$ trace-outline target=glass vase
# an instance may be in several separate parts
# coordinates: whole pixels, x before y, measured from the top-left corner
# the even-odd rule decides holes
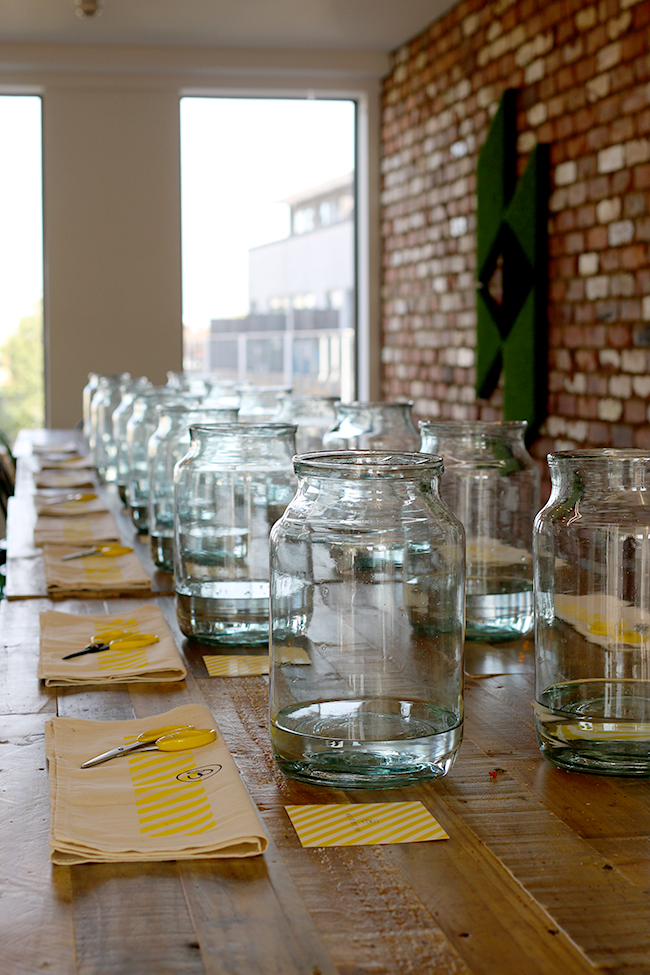
[[[443,775],[451,768],[461,742],[463,721],[463,646],[464,532],[460,523],[438,495],[441,459],[419,453],[388,454],[377,451],[339,451],[306,454],[294,458],[299,491],[271,533],[271,639],[270,730],[275,758],[284,773],[309,782],[347,788],[389,788]]]
[[[611,775],[650,775],[650,456],[631,450],[577,450],[549,454],[552,488],[551,497],[536,519],[534,533],[535,575],[536,729],[542,753],[562,768]]]
[[[126,425],[126,433],[128,464],[126,484],[126,495],[130,516],[138,534],[146,534],[148,530],[149,502],[149,462],[148,443],[158,424],[157,406],[165,404],[181,404],[187,407],[195,405],[194,401],[189,401],[184,394],[170,387],[157,387],[153,386],[139,392],[135,398],[131,415]]]
[[[439,454],[443,458],[444,470],[440,486],[441,494],[464,526],[466,533],[466,639],[496,642],[522,636],[533,630],[533,599],[532,528],[539,506],[540,478],[537,466],[527,451],[524,442],[526,422],[438,421],[421,421],[422,451]]]
[[[194,425],[190,427],[190,451],[176,466],[174,476],[174,564],[177,615],[181,631],[187,636],[208,642],[236,645],[266,643],[268,639],[269,551],[269,533],[296,490],[291,458],[295,452],[295,425],[236,423],[215,425]]]
[[[323,436],[323,448],[329,450],[353,449],[408,451],[418,451],[420,447],[420,437],[412,419],[412,402],[353,402],[337,404],[337,419],[334,427]]]
[[[94,450],[94,439],[91,443],[91,401],[99,381],[99,374],[91,371],[88,375],[88,383],[83,387],[82,395],[83,433],[88,443],[91,450]]]
[[[113,439],[116,449],[115,463],[116,471],[115,482],[123,504],[127,504],[126,493],[129,466],[128,453],[127,424],[132,414],[134,401],[138,394],[152,385],[145,376],[124,382],[121,386],[121,399],[112,416],[113,434]]]
[[[296,437],[296,449],[299,454],[321,450],[323,446],[323,436],[332,429],[335,424],[337,415],[336,408],[339,402],[335,397],[330,397],[302,394],[286,394],[279,396],[279,409],[274,419],[278,422],[288,422],[296,424],[297,428]]]
[[[158,425],[148,442],[149,472],[149,504],[148,527],[152,559],[157,568],[169,572],[173,571],[173,538],[174,534],[173,503],[173,475],[175,464],[188,452],[190,444],[190,424],[232,423],[237,420],[237,409],[219,409],[189,408],[185,405],[157,405]]]
[[[121,385],[130,379],[128,372],[120,375],[110,375],[100,376],[97,388],[91,402],[91,435],[94,446],[93,455],[93,463],[100,477],[107,482],[115,481],[116,473],[115,459],[116,455],[116,446],[113,436],[112,416],[121,399]]]

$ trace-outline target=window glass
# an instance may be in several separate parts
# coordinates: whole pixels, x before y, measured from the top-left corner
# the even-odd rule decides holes
[[[41,103],[41,98],[34,96],[0,96],[0,128],[2,148],[0,155],[0,299],[0,429],[12,442],[20,429],[44,426],[43,275]]]
[[[217,380],[288,386],[299,392],[354,398],[356,307],[355,262],[355,104],[350,100],[219,98],[184,98],[181,102],[184,368],[212,376]]]

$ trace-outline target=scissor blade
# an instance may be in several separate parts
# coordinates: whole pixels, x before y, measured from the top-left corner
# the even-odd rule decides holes
[[[131,744],[117,747],[94,757],[82,764],[81,768],[85,768],[94,766],[110,760],[111,759],[142,748],[149,742],[135,742]]]

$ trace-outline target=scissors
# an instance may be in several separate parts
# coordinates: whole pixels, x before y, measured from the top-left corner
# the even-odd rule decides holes
[[[107,544],[105,545],[98,545],[88,550],[69,554],[61,557],[61,561],[64,561],[91,556],[115,557],[127,554],[133,551],[131,547],[115,544]]]
[[[82,764],[81,768],[91,767],[132,752],[153,751],[171,752],[189,750],[193,748],[205,745],[217,739],[217,733],[215,729],[197,729],[190,725],[184,726],[169,726],[150,730],[142,733],[133,743],[117,747],[98,755]]]
[[[111,648],[126,651],[138,649],[159,642],[159,637],[154,634],[130,634],[125,631],[114,631],[102,635],[93,637],[93,641],[82,650],[71,653],[61,659],[66,660],[90,653],[97,653]]]
[[[47,504],[52,505],[61,504],[71,502],[85,502],[97,499],[97,495],[93,493],[78,493],[76,494],[71,494],[52,500],[48,500]]]

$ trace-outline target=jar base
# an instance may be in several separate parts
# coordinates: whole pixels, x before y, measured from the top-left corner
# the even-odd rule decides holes
[[[174,546],[173,537],[150,534],[150,547],[152,559],[157,569],[161,571],[169,572],[173,572],[174,564]]]
[[[542,754],[556,765],[566,770],[617,776],[650,776],[650,692],[646,681],[570,681],[548,689],[543,696],[546,703],[535,702],[535,726]],[[616,705],[616,715],[610,714]]]
[[[225,581],[216,582],[191,583],[176,590],[176,614],[181,632],[186,636],[203,642],[230,645],[253,645],[269,643],[269,619],[268,615],[269,583],[264,581]]]
[[[351,789],[375,789],[400,787],[445,775],[453,766],[462,738],[462,724],[452,712],[432,704],[388,699],[303,703],[284,709],[271,721],[271,738],[275,758],[281,770],[289,776],[312,784]]]
[[[499,642],[522,637],[531,632],[534,622],[534,611],[532,581],[527,579],[502,577],[497,574],[489,574],[479,577],[468,577],[466,585],[466,639],[490,642]]]

